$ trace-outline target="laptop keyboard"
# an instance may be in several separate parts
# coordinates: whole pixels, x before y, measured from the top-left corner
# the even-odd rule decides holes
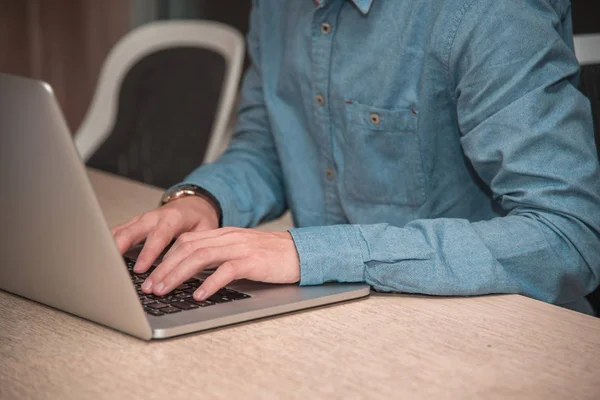
[[[135,260],[129,258],[125,258],[126,265],[139,297],[146,313],[156,316],[161,316],[169,314],[211,306],[218,304],[250,298],[251,296],[247,294],[239,292],[229,288],[223,288],[213,295],[204,301],[198,302],[193,299],[193,292],[202,284],[203,280],[195,278],[188,279],[181,285],[165,296],[157,296],[153,294],[146,294],[141,290],[141,286],[144,281],[150,274],[154,267],[145,273],[141,274],[137,274],[132,271],[135,264]]]

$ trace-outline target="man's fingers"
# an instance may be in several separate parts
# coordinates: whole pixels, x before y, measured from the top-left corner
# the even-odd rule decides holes
[[[169,224],[159,224],[156,229],[148,234],[143,248],[137,258],[134,268],[134,273],[142,273],[146,272],[161,253],[172,240],[175,235],[174,229]]]
[[[115,233],[114,237],[118,247],[121,253],[123,254],[129,249],[133,246],[142,242],[146,237],[150,229],[146,227],[139,224],[135,224],[128,227],[122,229]]]
[[[224,253],[222,248],[209,247],[205,248],[198,248],[176,266],[170,266],[168,272],[166,268],[161,271],[161,276],[149,277],[153,283],[153,292],[157,295],[165,295],[180,285],[185,281],[204,269],[209,267],[218,265],[225,261],[227,257]]]
[[[202,301],[216,293],[220,289],[226,286],[234,280],[244,278],[243,270],[241,266],[241,261],[228,261],[230,262],[223,263],[213,274],[209,276],[199,288],[195,291],[193,296],[196,301]]]
[[[160,215],[156,211],[152,211],[141,216],[136,220],[135,218],[128,223],[124,224],[122,228],[118,229],[114,234],[115,240],[122,254],[135,245],[143,241],[147,237],[149,233],[155,229],[160,219]]]
[[[118,231],[128,227],[136,223],[141,219],[141,215],[137,215],[131,219],[121,224],[111,228],[111,231],[114,236]]]
[[[142,285],[142,290],[146,293],[153,293],[157,295],[165,295],[183,282],[204,269],[216,267],[224,263],[249,256],[251,251],[251,246],[247,243],[250,237],[249,230],[244,230],[232,228],[226,228],[217,230],[185,233],[181,235],[167,254],[163,257],[162,261]]]
[[[177,240],[165,255],[165,256],[162,258],[166,260],[178,251],[182,245],[187,246],[187,242],[202,240],[214,239],[225,236],[230,239],[227,243],[234,243],[235,239],[233,233],[243,231],[239,228],[226,227],[224,228],[216,229],[197,232],[189,232],[182,235]]]
[[[178,237],[174,244],[170,248],[163,257],[163,261],[165,261],[172,257],[175,254],[179,254],[181,249],[181,245],[192,241],[196,232],[188,232]],[[186,246],[190,246],[187,243]]]
[[[184,248],[180,248],[179,252],[172,253],[170,257],[163,257],[161,262],[154,270],[142,285],[141,287],[144,292],[150,293],[154,290],[154,285],[160,283],[165,277],[194,251],[193,245],[191,242]]]

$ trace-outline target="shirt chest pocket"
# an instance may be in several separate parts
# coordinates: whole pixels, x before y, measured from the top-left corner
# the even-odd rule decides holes
[[[344,163],[343,168],[343,191],[354,200],[376,204],[392,204],[406,206],[419,206],[426,200],[426,185],[419,139],[417,132],[417,114],[410,109],[386,110],[348,101],[346,105],[346,123],[343,150]]]

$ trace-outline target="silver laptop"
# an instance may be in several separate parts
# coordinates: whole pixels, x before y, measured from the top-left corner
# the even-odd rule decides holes
[[[328,284],[320,286],[275,285],[246,281],[235,281],[204,303],[195,302],[190,295],[202,278],[189,280],[168,298],[149,298],[136,288],[144,278],[131,273],[130,262],[120,254],[99,205],[50,86],[44,82],[0,74],[0,255],[0,289],[28,298],[146,340],[164,338],[366,296],[370,293],[366,284]]]

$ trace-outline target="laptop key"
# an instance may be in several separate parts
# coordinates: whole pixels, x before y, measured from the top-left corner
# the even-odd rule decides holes
[[[216,303],[223,303],[227,302],[232,301],[231,299],[225,296],[222,296],[217,293],[216,293],[207,299]]]
[[[215,304],[217,304],[209,300],[204,300],[206,301],[196,302],[200,307],[205,307],[210,306]]]
[[[199,308],[199,305],[198,305],[194,303],[188,302],[184,300],[182,300],[180,301],[171,303],[172,306],[179,308],[183,310],[187,310]]]
[[[161,316],[165,314],[160,311],[160,310],[149,308],[145,308],[145,311],[149,314],[156,316]]]
[[[207,300],[215,304],[219,304],[222,303],[221,299],[219,298],[214,297],[216,296],[212,296],[207,299]]]
[[[182,309],[168,305],[170,306],[163,308],[160,309],[161,312],[169,314],[178,312],[182,311]]]
[[[163,303],[159,302],[154,302],[156,303],[149,304],[147,307],[154,309],[159,309],[168,307],[168,304]]]

